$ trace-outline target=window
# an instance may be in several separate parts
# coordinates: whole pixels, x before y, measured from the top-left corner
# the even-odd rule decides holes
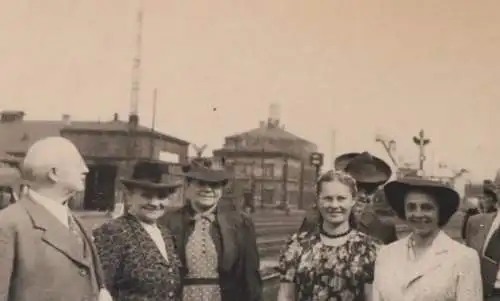
[[[264,177],[270,177],[270,178],[274,177],[274,164],[264,164],[263,169],[263,173]]]

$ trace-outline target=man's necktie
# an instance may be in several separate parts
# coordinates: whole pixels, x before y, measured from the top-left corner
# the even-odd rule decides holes
[[[485,256],[486,256],[496,261],[496,262],[500,262],[500,227],[498,227],[492,235],[486,247],[484,252]]]

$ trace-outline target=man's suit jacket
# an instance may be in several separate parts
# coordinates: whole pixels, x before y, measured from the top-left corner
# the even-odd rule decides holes
[[[130,215],[126,214],[104,224],[100,227],[94,230],[94,238],[105,275],[107,287],[113,297],[114,301],[169,301],[180,300],[181,296],[180,276],[179,272],[181,264],[175,251],[173,240],[169,230],[165,226],[157,225],[164,239],[168,261],[163,257],[155,243],[137,219]]]
[[[84,258],[76,237],[48,211],[42,206],[25,197],[17,203],[11,205],[0,212],[0,301],[93,301],[97,300],[100,288],[104,288],[104,280],[97,253],[91,238],[85,231],[77,219],[87,244],[90,248],[91,256]]]
[[[486,214],[481,214],[475,215],[469,218],[466,228],[465,244],[474,249],[479,253],[481,265],[481,271],[483,282],[483,289],[485,296],[489,296],[493,289],[499,267],[499,263],[483,255],[484,251],[483,248],[486,238],[494,220],[496,213],[490,213]],[[495,251],[500,253],[500,250]]]
[[[381,248],[378,253],[375,268],[375,274],[373,286],[373,301],[402,301],[406,300],[417,301],[483,301],[483,296],[478,255],[474,250],[455,241],[441,231],[435,239],[429,249],[417,264],[408,260],[408,254],[409,236]]]
[[[390,224],[382,221],[373,213],[365,210],[359,222],[357,223],[352,222],[353,225],[357,230],[375,238],[381,241],[385,244],[392,243],[398,239],[396,229],[394,224]],[[310,231],[319,226],[321,218],[319,211],[315,208],[314,208],[307,212],[305,217],[299,229],[299,232],[305,232]]]
[[[218,255],[218,260],[219,284],[221,289],[222,301],[262,301],[262,282],[259,269],[260,261],[256,241],[256,235],[253,223],[248,215],[228,206],[219,204],[216,213],[216,220],[211,232]],[[187,273],[186,264],[185,249],[187,241],[192,231],[193,223],[192,217],[194,212],[189,205],[179,209],[168,212],[160,219],[159,223],[163,223],[168,226],[173,236],[180,259],[183,265],[182,274],[183,278]]]

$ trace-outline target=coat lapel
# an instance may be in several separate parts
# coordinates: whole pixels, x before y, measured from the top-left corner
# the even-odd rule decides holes
[[[164,258],[154,240],[135,217],[131,215],[127,215],[126,218],[131,229],[135,233],[139,243],[145,245],[145,249],[149,250],[153,250],[155,256],[152,258],[155,258],[157,262],[168,266],[168,261]],[[162,231],[162,235],[165,244],[165,241],[164,233]]]
[[[83,257],[83,253],[80,248],[81,247],[76,241],[76,239],[70,231],[63,225],[47,210],[42,206],[27,198],[20,201],[22,202],[27,212],[31,217],[34,227],[43,231],[42,240],[53,247],[53,248],[62,253],[75,262],[85,266],[89,267],[89,261]]]
[[[405,287],[407,288],[416,281],[427,274],[431,271],[435,269],[440,267],[443,263],[443,256],[447,254],[451,250],[450,243],[451,239],[447,235],[442,232],[440,232],[437,236],[427,252],[420,260],[418,263],[416,271],[408,276],[408,278],[405,282]],[[408,246],[409,240],[408,242],[409,237],[405,238],[406,242],[405,246]],[[407,251],[410,251],[406,248],[403,248]],[[404,254],[404,256],[408,256],[408,254]]]
[[[217,207],[217,221],[219,225],[222,243],[222,251],[219,255],[219,267],[224,271],[229,271],[232,267],[238,256],[237,232],[236,228],[238,224],[237,217],[235,212],[231,210],[225,210],[221,207]]]
[[[483,249],[486,238],[491,228],[494,219],[496,215],[495,213],[492,213],[488,214],[484,214],[484,215],[483,219],[479,222],[477,226],[478,228],[476,231],[477,234],[472,237],[473,245],[474,248],[480,251],[480,255],[481,254],[483,253]]]

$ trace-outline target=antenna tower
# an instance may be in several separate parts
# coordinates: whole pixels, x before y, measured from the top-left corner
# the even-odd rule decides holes
[[[138,7],[136,23],[137,24],[136,43],[136,47],[135,56],[133,60],[132,77],[131,95],[130,102],[130,116],[138,116],[139,97],[140,91],[141,69],[142,45],[142,38],[143,16],[143,9],[142,0],[139,0],[139,7]]]

